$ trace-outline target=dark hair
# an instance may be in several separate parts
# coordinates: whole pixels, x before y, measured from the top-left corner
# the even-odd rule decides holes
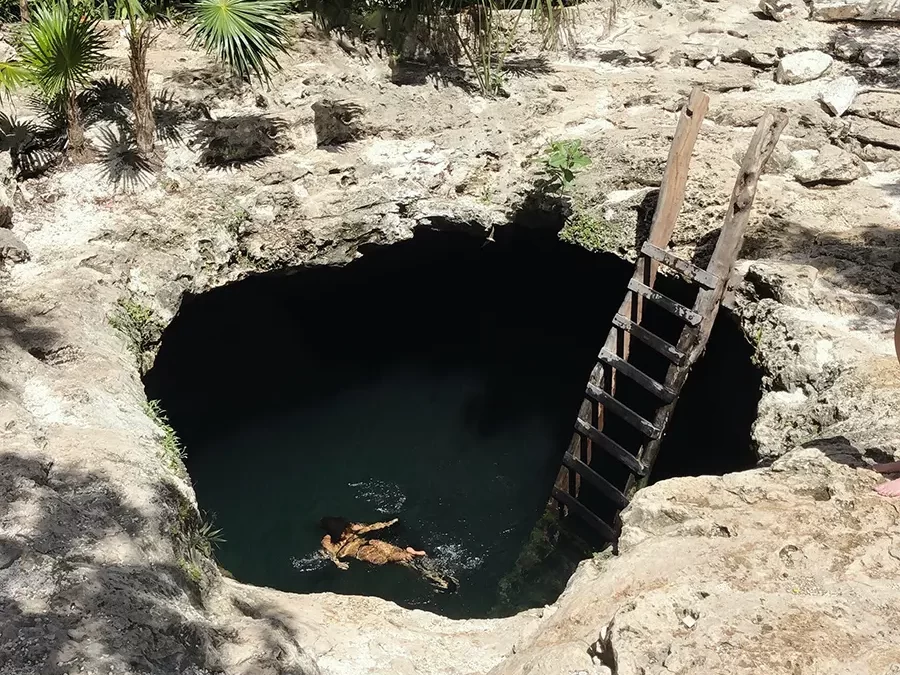
[[[320,527],[324,529],[330,536],[333,542],[337,542],[349,528],[351,524],[348,520],[342,517],[334,517],[328,516],[321,519],[319,523]]]

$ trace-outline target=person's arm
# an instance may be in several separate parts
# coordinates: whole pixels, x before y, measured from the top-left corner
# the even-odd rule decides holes
[[[338,557],[336,548],[331,540],[330,535],[325,535],[322,540],[322,549],[325,555],[340,569],[345,570],[349,568],[348,563],[340,561]]]
[[[364,534],[373,531],[384,529],[397,523],[399,521],[398,517],[386,522],[380,522],[366,525],[360,524],[354,524],[352,527],[354,533],[359,534]]]

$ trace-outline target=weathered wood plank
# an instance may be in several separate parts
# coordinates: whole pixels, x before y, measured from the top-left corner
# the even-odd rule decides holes
[[[774,150],[778,140],[788,121],[787,116],[768,110],[759,123],[740,167],[718,241],[707,270],[721,279],[730,279],[740,252],[762,169]],[[680,391],[689,374],[690,368],[703,353],[726,290],[725,284],[712,290],[700,289],[693,309],[707,318],[697,331],[684,331],[676,348],[687,354],[687,368],[670,367],[665,384],[676,391]],[[660,440],[652,439],[639,451],[639,459],[651,470],[659,451]],[[665,428],[675,408],[674,402],[657,410],[653,424],[661,429]],[[646,477],[630,479],[625,491],[627,495],[647,484],[649,473]]]
[[[591,398],[604,406],[607,411],[617,415],[629,424],[651,439],[659,438],[661,435],[661,430],[637,413],[626,406],[604,390],[588,384],[586,388],[586,394]]]
[[[697,267],[688,261],[678,257],[666,250],[661,249],[646,241],[641,248],[641,253],[677,271],[688,280],[693,281],[709,289],[714,289],[719,282],[719,279],[705,270]]]
[[[618,314],[613,317],[613,323],[615,327],[627,332],[668,359],[673,363],[677,365],[683,364],[686,356],[683,352],[679,351],[676,347],[643,327],[636,324],[626,317]]]
[[[629,452],[598,429],[580,419],[576,420],[576,432],[579,437],[583,437],[589,439],[593,445],[603,450],[612,457],[627,467],[631,472],[641,476],[645,475],[645,467],[638,461],[636,457]]]
[[[709,107],[709,96],[699,88],[694,88],[681,112],[667,160],[648,240],[657,247],[665,248],[668,244],[674,229],[676,221],[682,207],[692,152],[704,117]]]
[[[691,157],[705,115],[709,105],[709,96],[695,86],[681,111],[670,148],[651,225],[648,241],[655,246],[664,249],[668,244],[683,204]],[[626,294],[618,313],[629,318],[637,325],[641,322],[643,311],[642,297]],[[654,285],[658,266],[656,262],[639,257],[633,278],[649,287]],[[617,345],[610,339],[605,346],[627,361],[630,349],[630,333],[620,334]],[[615,392],[616,384],[614,380],[609,383],[610,391]]]
[[[629,290],[647,299],[661,307],[678,318],[693,326],[699,325],[703,320],[703,316],[695,311],[679,303],[638,281],[632,278],[627,285]]]
[[[566,453],[563,458],[563,462],[566,466],[579,475],[608,499],[616,504],[619,508],[625,508],[628,504],[628,500],[623,493],[590,467],[576,458],[570,453]]]
[[[788,116],[769,110],[763,117],[758,125],[741,165],[733,190],[729,206],[724,217],[723,226],[711,259],[707,271],[721,279],[729,280],[742,245],[752,206],[755,199],[759,179],[766,162],[771,155],[788,121]]]
[[[552,493],[552,497],[569,509],[571,513],[579,517],[590,525],[607,541],[613,542],[616,538],[616,534],[613,528],[593,513],[582,504],[574,497],[554,487]]]
[[[600,353],[598,358],[628,377],[647,391],[666,403],[671,402],[676,397],[676,393],[643,372],[630,363],[620,358],[615,354],[604,349]]]

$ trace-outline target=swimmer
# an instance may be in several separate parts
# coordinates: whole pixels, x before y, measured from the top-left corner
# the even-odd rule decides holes
[[[454,593],[458,590],[459,581],[451,575],[439,569],[434,560],[426,558],[426,553],[411,547],[404,548],[376,539],[368,539],[363,536],[367,533],[387,528],[397,523],[397,518],[384,522],[369,524],[354,523],[340,517],[325,517],[320,522],[320,526],[327,532],[321,542],[323,552],[339,569],[346,570],[350,565],[342,559],[353,558],[377,565],[395,563],[415,569],[437,592]]]
[[[370,532],[387,528],[397,523],[398,519],[370,524],[354,523],[340,517],[324,517],[319,524],[327,533],[321,541],[322,548],[325,554],[338,568],[346,570],[350,566],[341,559],[353,558],[377,565],[383,565],[389,563],[408,563],[417,557],[426,556],[425,552],[409,547],[404,548],[376,539],[368,539],[362,536]]]

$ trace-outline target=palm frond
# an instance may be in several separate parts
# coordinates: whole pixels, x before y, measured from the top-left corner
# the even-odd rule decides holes
[[[31,20],[24,28],[21,40],[21,63],[48,99],[71,93],[78,87],[87,83],[93,71],[97,70],[105,61],[105,42],[97,19],[82,19],[81,14],[73,10],[65,1],[52,4],[41,4],[36,7]]]
[[[4,62],[0,62],[0,97],[10,97],[12,92],[28,81],[29,77],[28,71],[20,62],[14,61],[8,61]]]
[[[194,46],[203,46],[208,52],[227,64],[241,77],[247,79],[254,75],[262,81],[270,80],[270,69],[280,69],[277,59],[278,52],[286,53],[287,37],[284,20],[284,14],[288,6],[286,0],[200,0],[191,7],[191,26],[194,33]]]

